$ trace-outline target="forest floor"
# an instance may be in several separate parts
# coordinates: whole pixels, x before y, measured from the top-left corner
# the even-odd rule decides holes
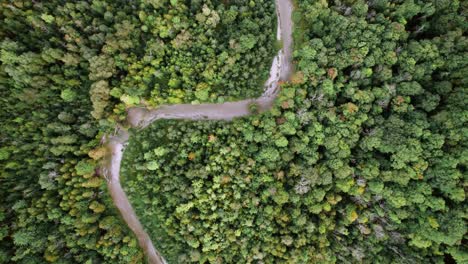
[[[159,119],[211,120],[228,120],[253,114],[249,109],[250,105],[254,104],[258,105],[258,112],[263,112],[270,109],[279,91],[279,82],[288,80],[292,72],[292,30],[293,26],[292,17],[293,6],[291,0],[276,0],[276,11],[278,20],[277,39],[281,41],[283,46],[273,60],[269,78],[266,82],[264,93],[259,98],[216,104],[200,104],[194,105],[188,104],[164,105],[156,109],[138,108],[132,108],[128,110],[127,123],[133,128],[143,129]],[[129,132],[124,128],[118,127],[115,134],[107,139],[107,145],[110,155],[103,170],[113,202],[120,212],[125,222],[135,234],[141,246],[148,258],[148,262],[152,264],[167,263],[155,248],[149,236],[145,231],[120,184],[120,169],[123,153],[129,138]]]

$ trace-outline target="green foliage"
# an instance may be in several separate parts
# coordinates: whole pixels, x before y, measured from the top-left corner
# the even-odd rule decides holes
[[[92,164],[84,160],[82,160],[75,166],[76,172],[79,175],[83,175],[92,174],[94,171],[95,166]]]
[[[89,159],[102,157],[91,151],[97,147],[102,136],[111,132],[115,123],[124,119],[126,107],[138,105],[152,105],[198,101],[231,100],[259,95],[262,89],[261,83],[266,77],[269,64],[273,56],[276,19],[273,2],[263,1],[251,6],[249,1],[138,1],[133,3],[119,1],[4,1],[0,3],[0,117],[2,144],[0,148],[0,263],[143,263],[143,255],[131,231],[123,223],[108,196],[103,178],[97,175],[99,162]],[[250,38],[244,44],[249,50],[242,50],[240,39],[249,34]],[[148,169],[156,169],[162,166],[148,160]],[[164,156],[165,151],[155,152],[155,157]]]
[[[76,92],[74,92],[74,91],[70,89],[66,89],[62,91],[60,96],[61,96],[62,99],[66,102],[72,102],[76,97]]]
[[[115,90],[121,91],[115,96],[122,100],[125,105],[130,106],[121,98],[136,97],[143,99],[142,104],[154,106],[167,103],[216,102],[220,100],[228,101],[260,96],[262,89],[262,82],[267,78],[269,66],[274,53],[275,25],[276,18],[274,10],[274,3],[270,1],[262,1],[253,6],[246,0],[232,2],[220,1],[198,1],[191,3],[184,1],[174,1],[158,4],[151,1],[142,1],[133,13],[126,14],[128,18],[122,21],[115,21],[115,37],[103,39],[105,55],[91,57],[90,62],[90,79],[113,79],[120,72],[128,73],[115,84]],[[138,20],[130,20],[131,17],[138,17]]]
[[[466,257],[466,207],[465,203],[466,175],[466,76],[467,62],[461,58],[467,54],[466,26],[457,14],[467,8],[457,1],[452,3],[405,1],[396,2],[380,1],[302,1],[297,2],[296,23],[300,25],[301,35],[296,34],[295,58],[297,71],[290,84],[284,84],[273,110],[263,114],[235,120],[231,123],[204,121],[197,122],[161,121],[136,135],[131,141],[123,165],[124,186],[145,226],[170,262],[181,263],[193,262],[336,263],[439,263],[451,258],[463,262]],[[154,164],[157,170],[149,170],[146,164]],[[248,35],[243,46],[248,47]]]
[[[258,114],[260,110],[260,108],[259,104],[255,102],[251,102],[250,104],[249,102],[248,108],[250,113],[253,114]]]
[[[271,111],[258,115],[258,105],[249,105],[252,116],[227,122],[201,121],[160,121],[133,137],[125,154],[122,171],[124,187],[155,244],[172,263],[440,263],[451,258],[461,263],[466,262],[467,102],[467,73],[466,4],[462,1],[329,1],[297,0],[294,18],[294,63],[296,71],[290,83],[282,84],[280,94]],[[130,230],[125,226],[106,192],[104,179],[98,175],[96,150],[103,135],[110,134],[132,105],[157,106],[165,103],[220,102],[259,96],[276,48],[274,1],[229,0],[225,1],[118,1],[4,1],[0,3],[0,139],[0,263],[143,263],[143,254]]]

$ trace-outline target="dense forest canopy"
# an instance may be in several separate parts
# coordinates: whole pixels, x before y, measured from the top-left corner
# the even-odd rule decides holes
[[[272,263],[281,260],[293,263],[342,262],[391,262],[414,263],[441,262],[450,255],[461,262],[468,260],[462,241],[466,233],[466,127],[467,41],[463,34],[466,24],[464,18],[456,15],[462,8],[458,2],[397,3],[375,2],[372,6],[360,1],[347,2],[303,1],[298,3],[295,55],[297,71],[290,84],[284,85],[276,107],[267,114],[236,120],[228,125],[224,122],[162,122],[135,136],[131,141],[124,165],[125,186],[145,225],[166,257],[173,262],[257,262]]]
[[[68,263],[142,263],[143,257],[132,234],[121,221],[109,200],[103,179],[97,175],[98,161],[104,155],[102,149],[97,148],[103,133],[112,130],[116,121],[125,117],[125,108],[134,105],[156,106],[162,103],[203,102],[242,99],[260,94],[275,47],[275,22],[274,3],[269,1],[172,1],[3,1],[0,5],[0,55],[1,131],[0,166],[1,170],[0,245],[0,263],[37,263],[49,262]]]
[[[335,0],[296,0],[294,18],[294,56],[295,72],[290,81],[281,85],[281,90],[272,111],[232,121],[159,121],[141,132],[134,128],[124,159],[122,171],[124,188],[156,246],[170,263],[421,263],[468,262],[466,241],[468,136],[467,80],[468,76],[467,2],[456,0]],[[134,106],[158,107],[162,104],[220,102],[255,97],[261,94],[271,61],[277,49],[275,2],[268,0],[241,0],[37,1],[6,0],[0,3],[0,204],[0,263],[144,263],[145,259],[134,236],[121,219],[110,199],[98,165],[107,152],[99,143],[125,117],[127,108]]]

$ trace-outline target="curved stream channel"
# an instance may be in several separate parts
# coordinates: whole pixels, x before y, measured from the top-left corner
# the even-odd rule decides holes
[[[278,20],[277,39],[282,41],[283,47],[274,58],[271,68],[269,79],[266,81],[264,93],[259,98],[216,104],[200,104],[194,105],[188,104],[164,105],[156,109],[136,108],[132,108],[128,110],[127,121],[131,127],[143,129],[159,119],[213,120],[224,120],[228,121],[234,118],[246,116],[251,114],[248,106],[252,103],[258,103],[260,112],[266,111],[270,109],[278,93],[279,87],[278,82],[288,80],[292,70],[292,14],[293,6],[291,0],[276,0],[276,11]],[[107,164],[103,166],[102,170],[104,175],[107,180],[108,189],[115,205],[118,209],[127,225],[135,234],[141,247],[146,255],[150,264],[158,264],[167,263],[154,246],[149,236],[145,231],[120,184],[120,170],[121,162],[125,146],[129,138],[129,134],[127,130],[122,127],[118,126],[115,134],[109,137],[106,144],[110,152]]]

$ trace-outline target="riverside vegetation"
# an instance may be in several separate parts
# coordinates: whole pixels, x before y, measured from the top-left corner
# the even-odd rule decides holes
[[[1,174],[0,241],[0,263],[37,263],[49,262],[68,263],[141,263],[144,258],[135,238],[120,218],[109,197],[105,183],[98,170],[99,162],[107,150],[98,147],[103,135],[112,133],[116,124],[125,118],[126,106],[198,101],[204,102],[241,99],[261,94],[263,81],[268,77],[268,67],[275,52],[275,39],[276,19],[273,2],[265,1],[253,5],[246,1],[227,3],[219,1],[173,1],[77,1],[65,3],[61,1],[3,1],[0,5],[0,56],[1,118],[2,124],[0,158]]]
[[[125,153],[121,174],[124,188],[156,246],[170,263],[204,262],[215,263],[361,263],[436,263],[468,261],[466,241],[467,88],[467,56],[466,21],[467,3],[462,1],[297,0],[294,17],[294,52],[295,72],[289,82],[282,84],[280,93],[271,111],[227,122],[162,120],[132,135]],[[275,51],[275,15],[273,1],[95,1],[11,1],[0,2],[0,118],[2,126],[0,156],[0,263],[143,263],[145,258],[135,238],[120,218],[109,197],[104,180],[99,174],[99,163],[106,151],[98,142],[125,118],[126,108],[134,106],[156,107],[164,103],[220,102],[259,96]]]

